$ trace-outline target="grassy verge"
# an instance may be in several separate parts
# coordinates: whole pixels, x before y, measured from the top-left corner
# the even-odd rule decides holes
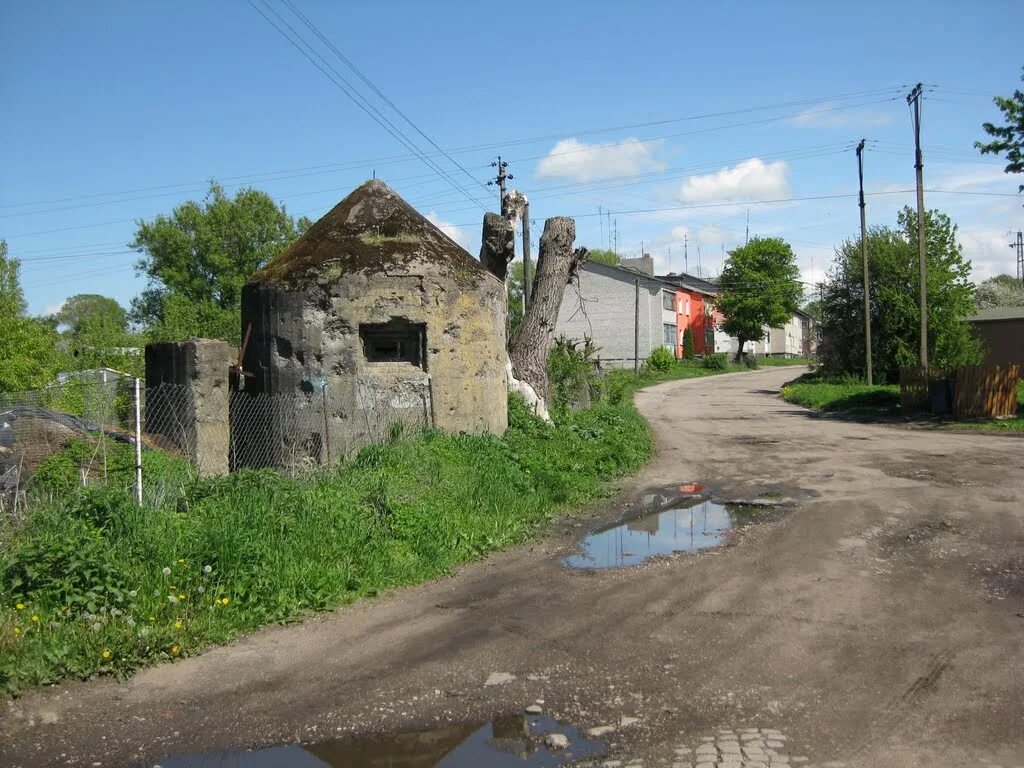
[[[630,369],[614,369],[607,372],[600,383],[602,397],[612,402],[627,402],[636,390],[652,385],[669,381],[701,377],[748,370],[747,366],[726,362],[723,356],[710,365],[706,364],[699,360],[677,360],[664,370],[656,370],[648,366],[643,367],[638,375]]]
[[[70,676],[125,673],[144,665],[189,655],[270,622],[294,620],[311,611],[328,609],[386,589],[437,577],[457,565],[523,540],[558,513],[579,508],[603,492],[605,480],[635,472],[655,451],[648,426],[630,402],[602,403],[580,413],[559,415],[553,427],[535,419],[518,400],[511,399],[509,431],[503,438],[425,433],[365,448],[356,459],[331,471],[293,480],[268,471],[243,471],[227,477],[180,483],[179,467],[165,461],[168,486],[138,509],[124,486],[115,482],[82,490],[64,487],[47,503],[35,506],[21,526],[0,531],[0,688],[9,692]],[[55,467],[50,482],[62,483],[62,467]]]
[[[811,372],[782,387],[781,394],[786,401],[812,409],[843,414],[856,417],[891,420],[901,417],[899,385],[881,385],[869,386],[863,381],[851,378],[825,378]],[[1004,431],[1024,431],[1024,381],[1017,388],[1018,415],[1012,418],[962,422],[949,422],[950,427],[958,429],[974,429]]]

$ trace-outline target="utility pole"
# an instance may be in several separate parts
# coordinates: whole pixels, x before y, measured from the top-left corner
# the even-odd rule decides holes
[[[497,175],[496,179],[487,181],[488,187],[497,183],[499,188],[500,204],[500,211],[503,216],[507,214],[507,209],[505,196],[506,192],[506,181],[514,178],[513,174],[507,174],[506,170],[508,163],[502,161],[499,155],[496,160],[491,162],[491,167],[497,167]]]
[[[928,322],[927,317],[927,293],[926,234],[923,177],[923,161],[921,147],[921,112],[922,84],[918,83],[907,97],[907,102],[910,107],[915,141],[915,157],[920,273],[920,361],[927,374],[928,362],[927,335]]]
[[[1011,243],[1009,247],[1016,249],[1017,275],[1018,281],[1024,284],[1024,234],[1019,230],[1016,234],[1016,241]]]
[[[688,274],[688,236],[684,234],[684,272]]]
[[[866,140],[862,139],[856,149],[856,153],[858,164],[859,190],[859,200],[861,235],[861,246],[863,265],[865,335],[866,351],[866,362],[867,382],[869,386],[873,386],[872,352],[870,312],[869,275],[866,223],[866,208],[864,192],[863,155]]]
[[[697,250],[698,258],[697,256],[698,277],[702,277],[701,256],[701,246],[698,242]]]
[[[618,245],[617,222],[617,218],[614,221],[614,247],[613,251],[617,256],[618,252]]]
[[[640,284],[638,276],[635,280],[635,299],[634,322],[634,373],[639,375],[639,347],[640,331],[639,327],[640,313]]]
[[[602,206],[599,205],[598,208],[599,224],[600,232],[600,243],[602,248],[606,247],[605,246],[604,235],[604,231],[603,224],[604,220],[602,212]]]
[[[530,215],[529,212],[529,203],[527,202],[524,206],[522,214],[522,244],[524,275],[524,292],[523,309],[524,315],[531,301],[532,286],[531,271]]]
[[[746,222],[745,241],[745,245],[749,243],[749,207],[746,212]]]

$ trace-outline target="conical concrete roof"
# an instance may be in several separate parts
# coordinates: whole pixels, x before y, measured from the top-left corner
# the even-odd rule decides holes
[[[353,273],[414,274],[418,273],[449,274],[474,281],[490,273],[465,250],[417,211],[382,181],[372,180],[364,183],[348,195],[281,254],[269,262],[250,278],[250,283],[277,283],[298,287],[327,280],[332,281]]]

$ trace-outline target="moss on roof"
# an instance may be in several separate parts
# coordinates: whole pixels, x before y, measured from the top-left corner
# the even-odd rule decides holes
[[[489,273],[477,260],[418,212],[382,181],[372,180],[364,183],[348,195],[283,252],[250,277],[250,283],[277,284],[298,288],[317,283],[324,274],[334,280],[353,273],[374,273],[402,274],[419,264],[434,264],[439,271],[474,283]]]

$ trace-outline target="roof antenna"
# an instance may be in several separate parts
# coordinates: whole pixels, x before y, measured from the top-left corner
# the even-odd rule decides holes
[[[373,168],[372,175],[373,180],[377,179],[376,178],[375,168],[374,170]]]

